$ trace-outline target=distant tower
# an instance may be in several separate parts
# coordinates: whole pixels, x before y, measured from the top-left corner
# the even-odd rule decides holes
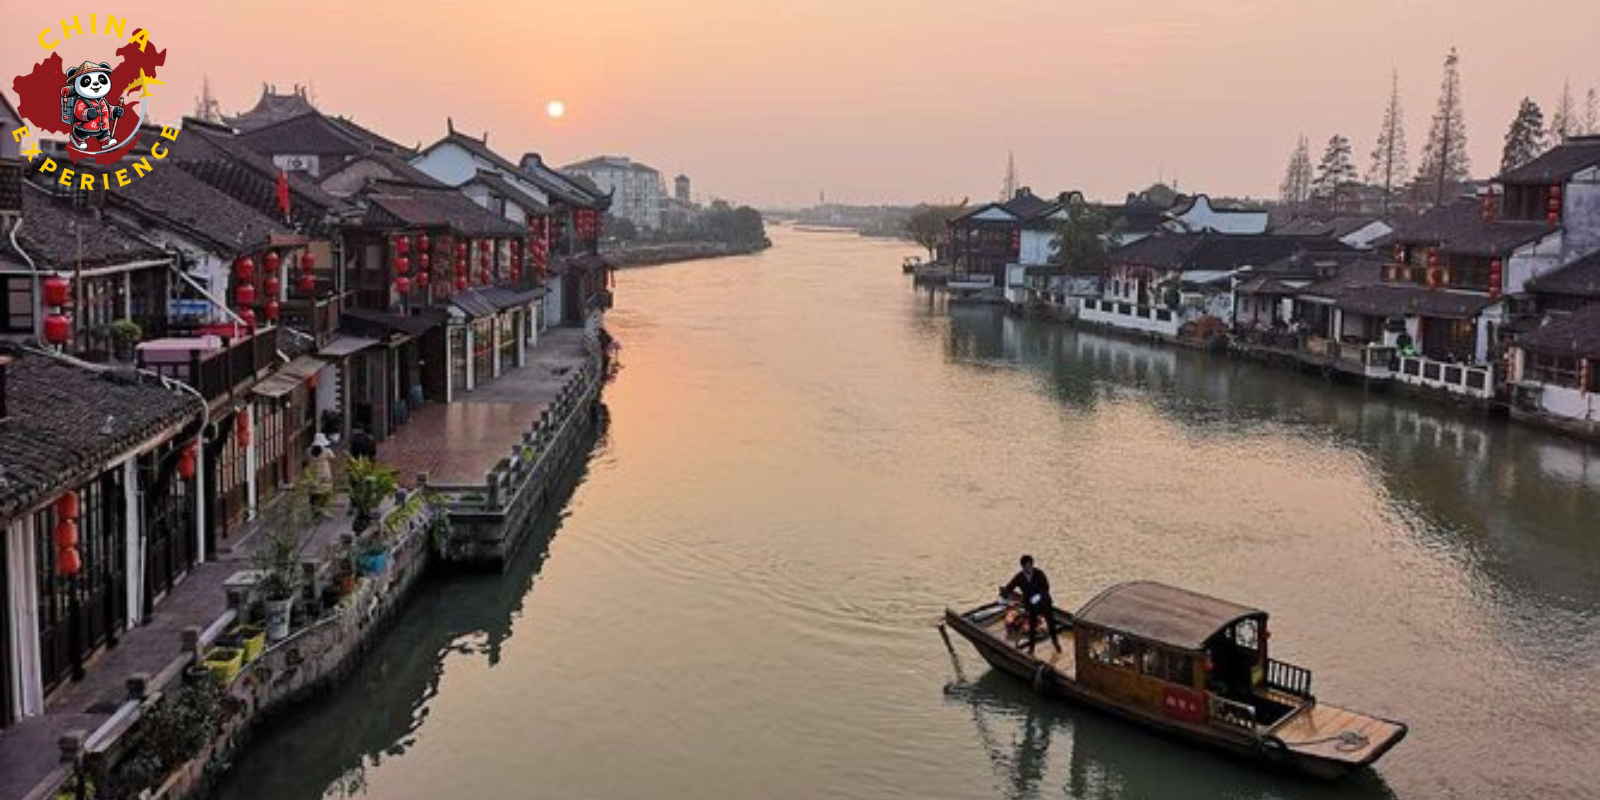
[[[674,196],[677,201],[685,205],[691,205],[691,180],[687,175],[679,174],[674,180]]]
[[[1014,197],[1019,185],[1014,160],[1014,154],[1008,150],[1008,157],[1006,173],[1004,179],[1000,198],[1000,202],[1006,202],[1010,200]]]
[[[202,90],[201,96],[196,100],[195,117],[203,121],[213,123],[220,123],[222,119],[220,105],[211,93],[208,77],[203,77]]]

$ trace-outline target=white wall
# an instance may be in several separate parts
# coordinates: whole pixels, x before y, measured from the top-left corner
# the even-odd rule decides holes
[[[1600,421],[1600,394],[1588,393],[1575,389],[1548,384],[1543,384],[1540,400],[1540,406],[1546,413],[1570,419],[1586,421]]]
[[[1218,211],[1213,208],[1207,196],[1199,195],[1189,210],[1175,219],[1184,229],[1196,232],[1208,230],[1224,233],[1239,234],[1265,234],[1269,219],[1266,211]]]

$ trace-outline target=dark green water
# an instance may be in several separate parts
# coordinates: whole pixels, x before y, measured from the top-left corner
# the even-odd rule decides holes
[[[606,394],[611,419],[560,519],[547,519],[508,575],[432,581],[346,689],[274,726],[235,770],[223,794],[243,798],[916,798],[1592,797],[1600,774],[1600,451],[1540,432],[1257,366],[970,310],[946,311],[908,288],[897,270],[906,247],[840,235],[777,231],[777,248],[759,256],[623,272],[609,327],[624,344],[622,373]],[[1026,687],[992,673],[964,646],[953,660],[931,626],[942,607],[985,599],[1024,549],[1051,571],[1060,604],[1074,607],[1113,580],[1160,578],[1265,608],[1274,614],[1274,654],[1316,669],[1320,697],[1411,723],[1413,733],[1370,774],[1332,787],[1275,777],[1086,711],[1034,700]]]

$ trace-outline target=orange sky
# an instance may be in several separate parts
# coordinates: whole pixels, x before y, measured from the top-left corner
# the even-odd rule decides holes
[[[1567,77],[1577,99],[1600,82],[1600,4],[1592,0],[1237,0],[1114,2],[1079,0],[714,0],[481,3],[468,12],[441,2],[235,2],[202,17],[181,2],[83,5],[0,0],[3,87],[47,53],[36,45],[37,32],[69,14],[111,11],[151,30],[153,41],[171,52],[154,112],[162,119],[191,111],[203,75],[228,113],[253,105],[263,81],[313,84],[322,110],[348,115],[406,144],[437,139],[449,114],[464,131],[490,131],[490,144],[510,157],[534,148],[560,164],[601,153],[628,153],[667,174],[689,173],[698,192],[761,204],[810,204],[824,190],[830,200],[860,202],[994,196],[1010,149],[1024,181],[1043,193],[1078,187],[1097,197],[1115,197],[1164,175],[1183,189],[1225,194],[1273,195],[1296,136],[1304,131],[1316,152],[1334,132],[1351,136],[1364,169],[1393,69],[1399,69],[1414,165],[1435,103],[1443,54],[1452,43],[1460,48],[1473,171],[1491,173],[1517,100],[1529,93],[1549,110]],[[61,46],[66,62],[111,58],[111,38],[85,35]],[[552,97],[567,101],[568,117],[553,123],[542,111]]]

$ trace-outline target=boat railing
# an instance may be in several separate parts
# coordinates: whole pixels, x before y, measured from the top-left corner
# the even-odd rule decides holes
[[[1208,716],[1212,721],[1253,734],[1255,733],[1256,709],[1251,705],[1230,700],[1211,693],[1208,697]]]
[[[1312,692],[1312,672],[1308,669],[1286,662],[1269,658],[1266,679],[1268,687],[1293,695],[1309,699],[1313,697]]]

